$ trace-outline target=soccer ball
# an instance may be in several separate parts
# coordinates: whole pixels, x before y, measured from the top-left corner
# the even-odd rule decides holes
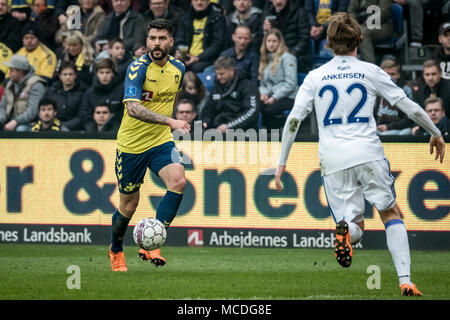
[[[133,237],[136,244],[141,248],[149,251],[154,250],[158,248],[164,244],[167,236],[166,230],[163,224],[158,220],[154,218],[144,218],[135,225],[133,232]]]

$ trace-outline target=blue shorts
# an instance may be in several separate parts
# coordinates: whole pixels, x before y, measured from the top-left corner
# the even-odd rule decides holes
[[[147,168],[157,175],[161,169],[170,164],[175,163],[183,164],[182,159],[173,141],[168,142],[152,148],[140,154],[134,154],[122,152],[117,150],[116,154],[115,171],[118,182],[119,192],[125,194],[130,194],[139,190],[140,186],[143,182]]]

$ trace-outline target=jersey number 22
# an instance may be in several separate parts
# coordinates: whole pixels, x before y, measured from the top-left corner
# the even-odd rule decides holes
[[[361,91],[361,98],[352,111],[347,117],[347,123],[368,123],[370,118],[366,117],[358,117],[356,116],[360,110],[364,105],[367,99],[367,90],[362,84],[358,83],[354,83],[347,88],[346,93],[350,95],[355,89]],[[330,118],[331,115],[338,101],[339,95],[337,90],[335,86],[329,85],[325,85],[319,92],[319,97],[323,98],[322,97],[326,91],[330,91],[332,94],[332,100],[330,105],[326,113],[323,123],[325,127],[329,125],[335,125],[342,124],[342,118]]]

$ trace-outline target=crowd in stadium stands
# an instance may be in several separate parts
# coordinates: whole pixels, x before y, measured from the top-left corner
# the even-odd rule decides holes
[[[222,132],[226,129],[251,128],[281,129],[292,106],[299,86],[307,73],[334,57],[326,45],[327,24],[332,13],[347,11],[359,22],[364,38],[358,49],[360,59],[378,64],[407,95],[423,107],[443,133],[449,139],[450,99],[450,0],[0,0],[0,131],[61,131],[114,132],[118,130],[123,112],[123,82],[129,63],[146,53],[146,25],[155,18],[165,18],[173,23],[175,44],[170,54],[184,62],[186,71],[174,110],[174,117],[191,122],[201,121],[203,129],[215,128]],[[397,108],[382,98],[378,98],[374,110],[378,133],[382,135],[425,135],[423,129],[417,127]],[[317,133],[313,112],[302,133]],[[399,46],[391,45],[405,36],[407,41]]]

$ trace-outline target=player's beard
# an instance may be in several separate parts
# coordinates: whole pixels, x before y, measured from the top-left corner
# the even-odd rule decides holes
[[[169,49],[168,48],[164,50],[162,48],[158,47],[157,47],[152,50],[150,50],[150,53],[153,60],[163,60],[168,54]],[[154,54],[155,51],[160,51],[161,53],[162,54],[158,57],[157,58]]]

